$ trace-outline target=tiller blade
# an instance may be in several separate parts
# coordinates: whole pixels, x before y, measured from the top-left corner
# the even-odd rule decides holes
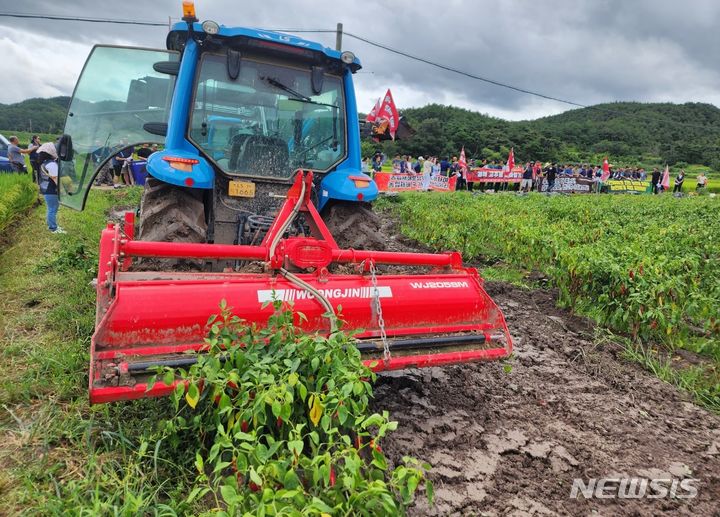
[[[459,253],[428,254],[339,249],[309,198],[312,175],[299,173],[276,220],[260,246],[151,242],[133,240],[134,214],[127,212],[124,225],[110,224],[103,232],[100,244],[100,263],[97,288],[97,323],[91,346],[90,401],[96,403],[169,394],[175,388],[159,382],[148,390],[147,381],[157,366],[186,367],[196,361],[196,351],[203,347],[209,316],[219,313],[219,303],[224,299],[235,314],[249,323],[264,326],[274,312],[273,299],[291,303],[292,310],[304,313],[307,319],[296,323],[308,333],[329,334],[334,327],[332,318],[328,318],[328,307],[337,314],[345,330],[357,330],[357,344],[368,366],[379,371],[498,359],[509,356],[513,345],[502,312],[486,293],[476,269],[463,267]],[[267,273],[190,273],[131,271],[132,257],[250,260],[264,262]],[[282,237],[297,212],[303,212],[314,237]],[[432,267],[428,274],[375,274],[375,266],[383,264]],[[357,264],[358,274],[331,274],[327,269],[332,263]],[[314,270],[310,273],[292,273],[287,269]]]

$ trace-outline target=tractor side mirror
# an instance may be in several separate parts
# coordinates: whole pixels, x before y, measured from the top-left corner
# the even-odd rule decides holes
[[[72,143],[72,137],[68,134],[63,134],[60,138],[58,145],[58,156],[61,161],[72,161],[74,154]]]
[[[325,69],[321,66],[313,66],[311,70],[311,82],[312,90],[315,95],[319,95],[322,92],[325,74]]]
[[[227,73],[230,79],[234,81],[238,78],[240,72],[241,64],[241,54],[239,51],[229,48],[227,50],[227,60],[226,65],[227,69]]]

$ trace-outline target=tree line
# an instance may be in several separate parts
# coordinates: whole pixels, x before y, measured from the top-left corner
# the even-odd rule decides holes
[[[62,132],[70,101],[70,97],[62,96],[50,98],[33,98],[12,104],[0,104],[0,129],[12,131],[23,131],[33,133],[43,133],[58,134]]]
[[[720,171],[720,109],[711,104],[691,103],[686,104],[618,102],[571,110],[560,114],[529,121],[508,121],[460,108],[435,104],[402,110],[402,114],[416,131],[415,136],[407,140],[377,144],[369,139],[363,140],[363,154],[368,155],[379,149],[391,156],[396,154],[449,156],[458,155],[464,145],[468,158],[504,162],[511,147],[515,149],[516,161],[537,160],[564,163],[601,163],[606,154],[616,165],[654,167],[652,166],[695,164],[708,166]],[[62,132],[70,97],[56,97],[46,99],[34,98],[13,104],[0,104],[0,128],[6,131],[21,131],[57,134]]]
[[[685,104],[621,102],[570,110],[561,114],[528,121],[511,122],[457,107],[436,104],[402,110],[401,114],[416,131],[415,137],[404,141],[389,141],[378,145],[368,139],[363,145],[364,152],[379,148],[389,155],[399,154],[449,156],[458,155],[463,145],[469,158],[484,159],[497,162],[504,162],[511,147],[515,150],[516,161],[539,160],[546,162],[599,164],[606,155],[616,165],[643,166],[698,164],[720,170],[720,109],[710,104],[690,103]]]

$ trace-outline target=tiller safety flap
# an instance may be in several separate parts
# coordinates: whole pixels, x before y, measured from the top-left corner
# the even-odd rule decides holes
[[[260,246],[134,241],[134,213],[126,213],[124,224],[110,224],[102,231],[97,286],[97,322],[91,345],[90,400],[94,403],[166,395],[175,388],[158,381],[148,390],[147,381],[157,366],[186,367],[196,361],[197,351],[203,348],[209,316],[219,313],[219,304],[224,299],[235,314],[250,324],[265,325],[274,311],[272,300],[281,300],[308,318],[297,323],[308,333],[329,334],[335,326],[327,314],[338,313],[345,330],[357,330],[357,345],[369,367],[376,371],[433,366],[499,359],[510,355],[513,344],[502,313],[483,288],[483,282],[475,269],[463,267],[459,253],[436,254],[340,249],[310,200],[312,174],[299,172],[285,202]],[[264,262],[266,273],[132,271],[133,259],[142,257],[253,261]],[[376,274],[379,265],[428,266],[428,274]],[[298,212],[303,214],[313,237],[283,237]],[[356,274],[332,274],[328,268],[333,264],[356,264]]]

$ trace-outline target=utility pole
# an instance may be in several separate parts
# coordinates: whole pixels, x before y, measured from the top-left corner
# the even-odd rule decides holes
[[[342,48],[342,44],[343,24],[341,23],[337,23],[336,34],[336,50],[341,52]]]

